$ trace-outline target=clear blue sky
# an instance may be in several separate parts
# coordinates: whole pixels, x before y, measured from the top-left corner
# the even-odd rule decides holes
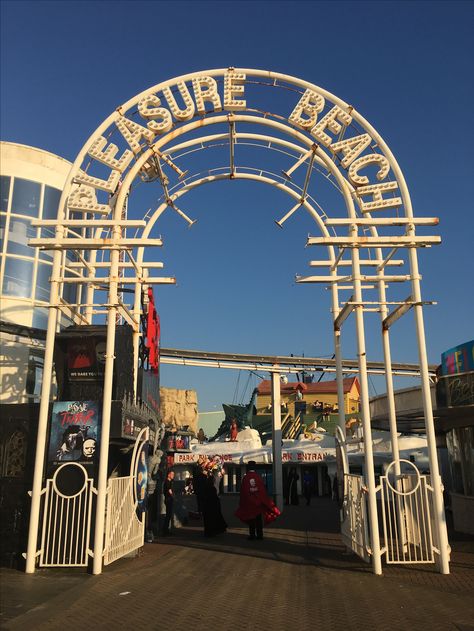
[[[385,138],[405,174],[417,215],[439,216],[443,244],[421,255],[423,298],[439,302],[425,310],[429,361],[439,363],[441,352],[473,337],[473,173],[472,160],[473,48],[474,4],[470,2],[47,2],[2,2],[1,139],[44,148],[72,161],[94,128],[116,107],[144,89],[172,77],[195,70],[232,66],[269,69],[309,80],[354,105]],[[232,352],[331,356],[332,350],[328,291],[294,285],[294,273],[309,273],[307,262],[315,253],[303,248],[308,230],[294,221],[288,233],[276,229],[272,221],[288,207],[264,187],[236,182],[202,188],[186,201],[186,210],[200,221],[190,232],[181,223],[163,228],[163,237],[170,245],[163,253],[166,273],[177,275],[178,287],[159,288],[157,299],[162,319],[162,345]],[[221,402],[233,400],[237,379],[236,372],[162,367],[162,385],[197,389],[201,410],[219,409]],[[411,332],[396,342],[394,360],[416,361],[417,355]],[[350,325],[344,339],[344,355],[355,357]],[[370,359],[382,358],[368,326]],[[241,389],[248,379],[242,374]]]

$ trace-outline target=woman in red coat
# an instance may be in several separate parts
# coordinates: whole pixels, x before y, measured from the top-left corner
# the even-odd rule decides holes
[[[268,495],[262,478],[256,473],[255,468],[256,462],[250,461],[247,467],[247,472],[242,481],[240,493],[240,499],[239,506],[235,514],[240,520],[248,524],[249,528],[249,540],[259,539],[263,539],[263,522],[268,523],[275,520],[281,513]]]

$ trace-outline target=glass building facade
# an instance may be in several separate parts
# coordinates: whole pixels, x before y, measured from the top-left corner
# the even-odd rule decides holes
[[[40,228],[32,225],[33,219],[56,219],[62,189],[71,165],[68,161],[42,150],[14,143],[0,142],[0,312],[2,347],[0,359],[2,368],[0,401],[14,404],[38,399],[41,378],[43,350],[43,342],[36,329],[46,329],[48,316],[49,284],[52,267],[52,252],[40,251],[28,245],[29,239],[37,237],[54,237],[54,228]],[[74,302],[77,285],[65,285],[64,299]]]
[[[2,143],[2,160],[0,181],[0,277],[2,302],[1,319],[6,321],[42,329],[46,327],[47,313],[45,306],[49,300],[49,279],[51,275],[52,252],[40,252],[28,245],[29,239],[41,236],[54,236],[54,228],[38,228],[31,225],[34,218],[52,219],[56,217],[62,189],[58,184],[64,181],[70,165],[67,161],[39,150],[10,143]],[[51,167],[39,169],[35,179],[30,157],[38,157],[37,153],[44,154],[42,163],[56,163],[62,176],[47,178]],[[9,149],[16,148],[14,165],[9,164]],[[28,168],[24,169],[27,173],[22,172],[21,163],[24,159]],[[68,301],[74,302],[74,296],[65,296]],[[5,169],[11,174],[4,174]],[[70,292],[76,289],[72,286]]]

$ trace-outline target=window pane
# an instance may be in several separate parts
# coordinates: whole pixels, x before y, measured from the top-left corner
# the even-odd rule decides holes
[[[47,329],[48,317],[48,310],[46,309],[35,308],[33,314],[32,327],[42,329]]]
[[[38,217],[39,211],[39,204],[41,188],[41,184],[20,178],[15,178],[13,192],[11,212],[26,215],[33,217]]]
[[[31,226],[31,221],[29,220],[11,216],[10,219],[10,223],[7,246],[7,252],[20,255],[34,257],[35,255],[35,248],[30,247],[28,244],[28,240],[36,236],[37,229]]]
[[[35,291],[35,299],[47,302],[49,302],[50,290],[50,286],[49,279],[51,276],[52,270],[52,266],[39,263],[38,268]]]
[[[3,246],[5,235],[6,219],[6,215],[4,214],[0,214],[0,252],[3,252]]]
[[[59,189],[53,188],[49,186],[45,186],[44,198],[43,207],[43,212],[42,217],[46,219],[56,219],[58,210],[59,203],[61,195],[61,191]]]
[[[33,261],[26,261],[9,257],[5,261],[5,273],[3,283],[3,294],[27,298],[31,296],[32,285],[33,265]]]
[[[55,238],[55,228],[51,227],[44,227],[39,229],[39,236],[42,238]],[[51,261],[54,254],[54,250],[39,250],[39,258],[45,260]]]
[[[63,293],[63,297],[69,304],[73,304],[76,302],[77,290],[79,285],[75,283],[64,283]],[[66,271],[65,277],[70,277],[77,276],[70,272]]]
[[[11,178],[7,176],[0,176],[0,210],[5,211],[7,210],[10,187]]]

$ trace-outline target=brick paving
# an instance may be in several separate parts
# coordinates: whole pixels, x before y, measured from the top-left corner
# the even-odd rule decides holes
[[[11,631],[30,628],[40,631],[99,629],[206,630],[216,626],[220,631],[234,631],[262,629],[396,630],[416,629],[474,631],[474,540],[466,537],[451,539],[453,550],[450,576],[439,575],[429,566],[384,566],[384,576],[375,578],[368,566],[355,556],[346,554],[337,531],[337,509],[328,499],[315,500],[309,509],[304,505],[287,507],[281,518],[265,530],[264,541],[246,541],[247,531],[232,515],[238,499],[226,496],[221,503],[230,527],[228,533],[212,539],[203,538],[201,522],[192,520],[172,537],[145,546],[137,558],[120,560],[107,568],[101,576],[93,577],[80,570],[42,570],[31,576],[11,570],[1,570],[2,602],[1,627]]]

